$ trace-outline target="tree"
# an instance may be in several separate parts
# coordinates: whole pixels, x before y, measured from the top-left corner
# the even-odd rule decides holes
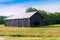
[[[0,24],[4,24],[4,19],[8,16],[0,16]]]
[[[37,12],[43,16],[45,18],[48,16],[46,12],[43,10],[38,10]]]
[[[26,8],[26,12],[32,12],[37,11],[37,9],[30,7],[27,9]]]
[[[32,12],[36,11],[41,15],[43,16],[44,20],[45,21],[46,21],[47,15],[47,13],[43,10],[38,10],[34,8],[31,8],[31,7],[27,9],[26,12]]]
[[[57,19],[56,22],[58,25],[60,22],[60,12],[56,12],[53,14],[55,14],[57,18],[55,19]]]
[[[29,8],[26,9],[26,12],[32,12],[36,11],[44,17],[47,17],[47,13],[43,10],[38,10],[34,8],[29,7]]]
[[[55,14],[51,13],[47,15],[49,16],[48,17],[46,21],[49,23],[47,24],[56,24],[57,16]]]
[[[36,11],[41,15],[43,16],[44,20],[47,24],[59,24],[60,22],[60,12],[50,13],[51,12],[48,13],[43,10],[38,10],[34,8],[31,8],[31,7],[27,9],[26,12],[32,12]]]

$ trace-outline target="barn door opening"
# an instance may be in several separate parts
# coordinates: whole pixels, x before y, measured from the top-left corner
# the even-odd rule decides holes
[[[34,22],[35,26],[39,26],[41,24],[38,22]]]

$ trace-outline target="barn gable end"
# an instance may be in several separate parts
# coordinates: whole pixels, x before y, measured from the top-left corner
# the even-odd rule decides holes
[[[44,19],[37,11],[30,19],[31,24],[30,22],[31,26],[36,26],[45,25],[45,23],[43,19]]]

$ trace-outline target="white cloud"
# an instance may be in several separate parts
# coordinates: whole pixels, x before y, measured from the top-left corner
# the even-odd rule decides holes
[[[14,15],[19,14],[25,12],[25,10],[26,8],[21,5],[11,5],[9,6],[8,6],[0,8],[0,15],[8,15],[6,16],[10,15]]]
[[[60,12],[60,5],[58,4],[50,4],[46,5],[37,5],[31,6],[38,9],[47,11],[52,12]]]
[[[8,15],[6,16],[10,15],[14,15],[18,14],[23,13],[26,11],[26,8],[30,7],[30,6],[34,8],[36,8],[42,10],[53,12],[57,12],[55,11],[60,12],[60,5],[58,4],[49,4],[45,5],[37,4],[35,6],[35,4],[31,6],[32,5],[26,4],[16,4],[14,5],[10,5],[2,7],[0,7],[0,15]]]

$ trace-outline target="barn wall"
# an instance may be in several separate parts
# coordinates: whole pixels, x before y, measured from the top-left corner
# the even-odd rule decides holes
[[[5,26],[12,26],[10,27],[14,26],[17,26],[17,20],[5,20]]]
[[[5,26],[7,26],[7,21],[5,19],[4,24],[5,22]]]
[[[15,19],[13,20],[5,20],[5,26],[12,27],[16,26],[21,27],[29,27],[30,25],[30,19]]]
[[[35,22],[39,22],[39,25],[37,26],[41,25],[45,25],[45,23],[42,16],[39,16],[41,15],[37,13],[35,14],[30,18],[30,20],[31,24],[30,22],[31,26],[35,26]]]
[[[8,26],[9,27],[13,25],[12,20],[5,20],[5,26]]]
[[[18,26],[18,21],[19,20],[15,19],[13,20],[12,20],[11,24],[12,22],[12,26]]]
[[[19,19],[18,22],[19,20],[18,25],[20,27],[26,27],[30,26],[30,19]]]

